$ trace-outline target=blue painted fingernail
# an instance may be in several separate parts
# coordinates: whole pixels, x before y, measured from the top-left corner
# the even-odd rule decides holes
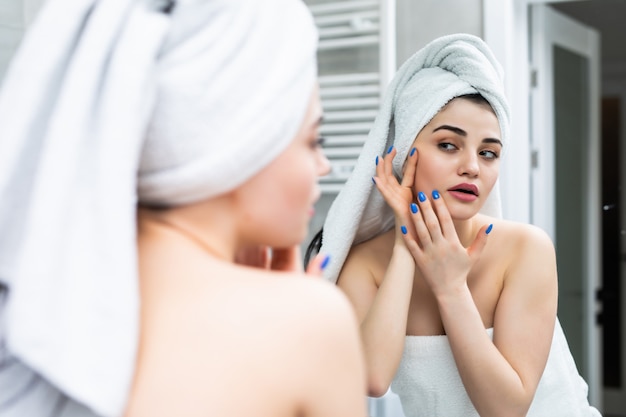
[[[432,193],[433,199],[435,199],[435,200],[440,198],[440,196],[437,190],[433,190]]]
[[[321,269],[324,270],[328,265],[330,261],[330,255],[326,255],[324,259],[320,265]]]
[[[485,233],[486,234],[488,235],[492,230],[493,226],[493,224],[490,224],[486,230]]]
[[[419,192],[418,194],[418,198],[420,202],[422,202],[426,201],[426,197],[424,193],[423,192]]]
[[[401,226],[401,230],[404,235],[408,234],[407,233],[407,230],[406,226],[402,225],[404,226]]]
[[[372,179],[373,184],[376,184],[376,182],[373,176]]]
[[[413,148],[412,149],[410,153],[410,156],[413,156],[415,153],[416,152],[416,148],[415,147]]]
[[[412,212],[412,213],[416,214],[418,211],[418,206],[414,203],[413,202],[410,206],[410,208]]]
[[[391,152],[393,149],[393,145],[392,145],[388,148],[387,153],[387,154],[391,153]]]
[[[378,165],[379,160],[379,156],[376,156],[375,164]]]

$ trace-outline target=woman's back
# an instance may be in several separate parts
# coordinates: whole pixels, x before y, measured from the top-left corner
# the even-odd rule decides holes
[[[140,216],[139,247],[143,326],[136,381],[128,416],[214,415],[299,416],[336,416],[364,415],[364,386],[354,385],[355,376],[363,372],[360,358],[348,353],[359,349],[355,318],[345,297],[329,283],[294,273],[270,273],[260,269],[231,264],[208,256],[191,242]],[[353,403],[363,403],[363,410],[354,410]],[[190,409],[181,409],[180,404],[188,404]]]

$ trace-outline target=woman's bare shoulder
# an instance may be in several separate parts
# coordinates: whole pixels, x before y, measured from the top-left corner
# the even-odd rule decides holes
[[[348,300],[338,288],[322,278],[309,276],[303,273],[277,272],[260,269],[231,265],[221,271],[221,275],[210,278],[208,283],[193,296],[185,300],[186,304],[195,303],[213,318],[228,317],[233,321],[227,320],[223,323],[204,320],[197,324],[202,325],[214,325],[216,330],[223,326],[225,333],[229,331],[228,327],[235,323],[241,326],[244,331],[240,337],[260,331],[267,332],[296,332],[306,329],[308,333],[317,332],[321,335],[334,329],[352,325],[352,311]]]
[[[526,223],[508,220],[491,218],[483,215],[480,221],[485,224],[490,223],[494,225],[491,233],[489,239],[497,241],[503,247],[512,247],[518,249],[525,247],[536,247],[542,250],[553,246],[552,240],[544,230],[537,226]]]
[[[310,276],[303,273],[275,273],[262,271],[257,275],[254,271],[248,282],[256,283],[242,293],[242,297],[249,298],[245,303],[254,303],[253,299],[259,299],[260,290],[267,301],[271,299],[272,305],[268,310],[268,314],[276,314],[281,315],[287,308],[291,313],[291,317],[300,316],[296,321],[307,320],[318,322],[334,317],[338,314],[342,316],[349,315],[351,310],[348,301],[338,288],[322,278]]]
[[[336,398],[336,407],[346,407],[342,403],[347,399],[364,395],[363,374],[357,320],[347,299],[337,287],[322,279],[299,274],[284,274],[284,276],[264,278],[264,273],[255,278],[260,283],[243,291],[239,306],[233,305],[223,307],[242,320],[249,319],[245,340],[255,347],[258,373],[247,371],[249,380],[265,381],[268,374],[272,375],[272,381],[266,381],[267,389],[275,390],[267,395],[286,398],[290,395],[301,400],[305,408],[315,408]],[[338,398],[332,390],[320,385],[320,381],[333,382],[337,391],[343,391],[346,398]],[[351,369],[346,374],[342,369]],[[232,363],[235,368],[240,363]]]
[[[489,259],[499,259],[503,266],[507,276],[527,276],[523,271],[529,271],[530,265],[542,265],[546,268],[556,266],[556,257],[554,245],[548,233],[536,225],[500,219],[492,219],[494,225],[489,237],[487,249],[490,253]]]
[[[230,265],[214,273],[222,276],[205,277],[206,285],[197,286],[176,301],[147,316],[148,326],[144,335],[144,346],[152,348],[140,352],[140,370],[149,370],[149,374],[138,372],[142,398],[149,400],[150,410],[164,416],[173,411],[167,405],[189,403],[223,410],[223,415],[295,416],[297,404],[313,404],[312,394],[319,395],[320,387],[312,385],[322,380],[330,380],[346,360],[358,375],[360,350],[356,319],[346,298],[337,288],[322,279],[294,273],[279,273]],[[168,392],[167,396],[154,402],[155,392]],[[189,416],[202,415],[192,409]],[[239,401],[239,395],[246,395],[246,401]],[[199,392],[188,387],[204,387]]]

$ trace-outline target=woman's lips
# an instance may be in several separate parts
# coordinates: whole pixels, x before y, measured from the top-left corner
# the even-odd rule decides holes
[[[448,193],[457,199],[466,202],[470,202],[474,201],[478,198],[479,194],[478,187],[473,184],[463,183],[452,187],[448,189]]]
[[[476,200],[478,198],[477,195],[468,193],[466,192],[455,190],[449,190],[448,193],[449,194],[455,198],[461,201],[466,202],[472,202]]]

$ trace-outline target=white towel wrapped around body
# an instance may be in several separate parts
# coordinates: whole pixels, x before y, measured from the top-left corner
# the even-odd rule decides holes
[[[431,417],[435,416],[458,417],[479,417],[462,383],[447,337],[443,336],[406,336],[404,352],[397,372],[391,386],[392,391],[400,396],[405,417]],[[527,416],[532,417],[601,417],[600,413],[587,402],[587,385],[578,372],[560,324],[557,320],[546,366]],[[493,329],[487,329],[488,334],[493,338]]]
[[[321,252],[328,254],[333,258],[323,274],[328,279],[335,283],[352,245],[369,239],[393,227],[394,220],[393,213],[373,184],[371,179],[375,174],[375,158],[392,145],[398,150],[394,162],[394,173],[400,178],[402,165],[417,134],[450,100],[461,95],[480,93],[492,106],[498,118],[504,149],[509,138],[509,111],[502,84],[502,69],[489,48],[480,38],[465,34],[453,34],[436,39],[417,52],[401,66],[387,89],[382,105],[350,177],[332,204],[324,223]],[[482,210],[484,214],[501,217],[499,186],[497,182]]]
[[[300,0],[47,0],[25,37],[5,77],[0,96],[0,284],[7,295],[0,344],[7,347],[7,357],[18,360],[70,398],[107,417],[122,414],[132,377],[138,338],[139,307],[136,250],[136,203],[169,206],[194,202],[232,190],[264,168],[292,142],[303,119],[316,81],[317,32],[310,12]],[[15,401],[6,399],[14,413],[21,415]],[[21,403],[39,400],[21,396]],[[54,401],[47,395],[41,401]]]

